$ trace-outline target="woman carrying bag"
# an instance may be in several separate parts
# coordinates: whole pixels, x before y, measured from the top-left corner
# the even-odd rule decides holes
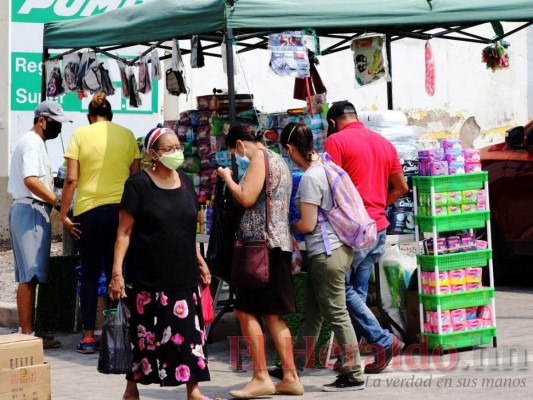
[[[206,338],[197,284],[210,285],[211,275],[196,243],[196,222],[199,206],[192,182],[185,173],[178,170],[183,161],[183,154],[178,137],[171,129],[157,128],[149,132],[144,139],[144,150],[154,164],[127,180],[121,202],[112,277],[109,289],[111,299],[125,298],[130,314],[130,328],[132,344],[132,371],[126,375],[127,383],[123,400],[139,400],[138,384],[159,384],[163,386],[187,385],[187,400],[206,400],[199,390],[198,382],[209,381],[210,376],[203,350]],[[123,274],[123,265],[126,258],[125,280]]]
[[[291,334],[281,315],[296,312],[295,299],[290,270],[292,249],[289,228],[289,204],[292,185],[292,178],[288,167],[280,155],[266,149],[262,142],[262,137],[256,136],[253,126],[237,125],[231,128],[226,138],[226,144],[231,154],[235,156],[238,164],[247,171],[239,184],[233,182],[231,170],[227,168],[218,168],[218,175],[224,179],[235,200],[243,206],[244,210],[237,232],[237,240],[241,242],[266,240],[269,248],[268,253],[269,262],[268,281],[260,288],[237,287],[234,311],[241,325],[242,334],[250,340],[250,351],[254,369],[252,379],[243,389],[230,391],[230,395],[236,398],[252,398],[275,394],[302,395],[304,390],[295,369],[293,356]],[[273,338],[275,346],[281,358],[284,370],[283,380],[275,387],[268,374],[264,348],[265,342],[264,335],[259,320],[262,316]],[[269,179],[270,195],[267,201],[266,179]],[[271,206],[267,214],[267,203]]]

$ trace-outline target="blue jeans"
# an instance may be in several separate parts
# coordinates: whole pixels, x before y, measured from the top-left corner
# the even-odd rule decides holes
[[[358,339],[364,336],[369,344],[378,344],[386,348],[392,345],[392,334],[387,330],[382,328],[373,313],[366,304],[369,278],[374,264],[379,261],[385,251],[386,233],[386,229],[378,232],[376,242],[374,246],[370,248],[354,252],[354,258],[350,270],[348,270],[345,276],[346,304]]]
[[[81,214],[75,217],[75,221],[80,223],[81,236],[79,242],[79,250],[81,261],[80,292],[80,305],[82,317],[83,330],[94,330],[95,324],[97,306],[99,281],[103,266],[105,273],[107,282],[110,282],[113,264],[114,248],[118,224],[119,204],[111,204],[97,207]]]

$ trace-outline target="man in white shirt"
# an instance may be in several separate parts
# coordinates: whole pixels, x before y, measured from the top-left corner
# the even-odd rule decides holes
[[[46,282],[51,243],[51,234],[50,213],[52,208],[60,206],[60,199],[54,194],[50,163],[45,146],[45,141],[56,138],[61,131],[63,122],[72,122],[65,116],[61,105],[54,101],[42,101],[34,111],[34,124],[30,131],[26,132],[15,145],[11,160],[8,184],[8,191],[14,200],[9,215],[10,233],[15,262],[15,278],[18,283],[17,298],[20,332],[24,334],[34,334],[35,297],[37,284]],[[60,343],[48,337],[43,337],[45,347],[58,347]]]

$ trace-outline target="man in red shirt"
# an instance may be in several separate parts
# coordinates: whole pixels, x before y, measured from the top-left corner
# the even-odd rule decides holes
[[[385,369],[394,355],[398,352],[400,345],[399,341],[392,333],[382,328],[373,313],[366,305],[368,282],[374,263],[379,262],[385,250],[386,230],[389,223],[386,217],[385,207],[391,204],[409,190],[405,180],[396,150],[392,144],[376,132],[366,129],[358,119],[355,107],[349,101],[340,101],[332,104],[327,115],[329,130],[324,150],[331,156],[333,161],[347,172],[362,197],[367,212],[376,222],[378,232],[376,243],[371,248],[355,251],[352,265],[345,278],[346,288],[346,304],[358,338],[365,337],[368,343],[381,348],[373,362],[365,367],[365,373],[379,373]]]

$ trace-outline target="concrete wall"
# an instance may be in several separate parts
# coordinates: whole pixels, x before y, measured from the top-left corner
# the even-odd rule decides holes
[[[10,108],[9,103],[9,75],[9,66],[10,68],[9,57],[5,57],[10,53],[9,44],[10,6],[12,1],[0,1],[0,35],[0,54],[4,55],[0,60],[0,240],[4,240],[8,238],[7,224],[8,220],[8,211],[11,203],[11,199],[7,192],[7,186],[8,166],[10,142],[9,139],[9,112]]]

